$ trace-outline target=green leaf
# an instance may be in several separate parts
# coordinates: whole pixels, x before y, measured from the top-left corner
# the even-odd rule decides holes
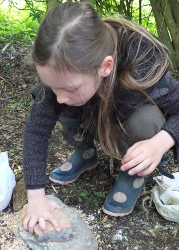
[[[67,194],[63,194],[59,197],[62,199],[66,198]]]
[[[104,198],[105,197],[103,193],[101,192],[94,192],[96,191],[93,192],[95,196],[102,198]]]
[[[78,194],[78,195],[83,198],[86,198],[87,197],[89,193],[87,191],[83,191]]]

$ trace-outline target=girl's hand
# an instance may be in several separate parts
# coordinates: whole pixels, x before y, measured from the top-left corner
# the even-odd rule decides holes
[[[164,153],[168,150],[174,145],[174,140],[166,131],[162,130],[160,132],[150,139],[138,142],[128,149],[126,154],[123,159],[122,162],[121,170],[124,171],[129,170],[129,175],[132,175],[137,174],[140,176],[145,176],[152,173],[160,162]]]
[[[55,219],[52,214],[52,211],[56,208],[60,209],[59,205],[55,202],[51,200],[49,200],[45,197],[45,193],[44,189],[39,189],[35,190],[28,190],[28,203],[26,208],[26,212],[25,217],[21,218],[23,221],[23,228],[31,233],[35,232],[34,231],[34,227],[38,221],[40,226],[40,227],[44,234],[45,233],[47,232],[45,220],[46,221],[52,222],[51,223],[57,231],[60,231],[60,226]]]

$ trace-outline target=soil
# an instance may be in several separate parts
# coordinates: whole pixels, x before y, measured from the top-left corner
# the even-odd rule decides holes
[[[74,149],[66,144],[60,134],[57,125],[54,130],[49,144],[46,194],[52,193],[58,197],[66,204],[76,209],[86,221],[98,239],[99,249],[124,249],[128,250],[133,249],[137,250],[140,249],[146,250],[151,249],[168,249],[175,250],[179,249],[179,224],[166,220],[160,216],[151,200],[152,189],[156,184],[152,178],[160,173],[156,171],[148,177],[145,189],[141,194],[132,213],[127,216],[120,218],[110,217],[103,213],[101,209],[106,196],[109,192],[115,181],[120,169],[120,162],[113,160],[114,172],[110,171],[109,164],[110,158],[103,153],[99,145],[96,143],[99,155],[99,162],[97,168],[90,172],[85,173],[80,176],[75,183],[66,186],[62,186],[52,183],[48,178],[49,172],[68,158]],[[0,152],[9,151],[9,163],[15,175],[17,183],[23,176],[22,159],[23,139],[23,133],[26,119],[28,115],[32,101],[30,91],[33,85],[37,84],[39,80],[30,67],[25,65],[24,61],[32,45],[19,47],[19,44],[10,44],[1,55],[0,60],[0,111],[1,115],[0,124]],[[12,200],[10,204],[0,215],[0,249],[27,249],[17,236],[17,225],[19,225],[19,213],[13,212]],[[173,154],[170,150],[168,154],[169,159],[165,167],[168,172],[175,172],[179,171],[179,166],[174,163]],[[179,79],[179,72],[173,72],[173,76]],[[14,231],[14,225],[16,225],[16,231]]]

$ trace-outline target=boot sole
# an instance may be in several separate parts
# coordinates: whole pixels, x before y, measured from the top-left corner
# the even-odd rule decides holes
[[[133,211],[133,209],[130,211],[126,213],[114,213],[107,210],[103,207],[102,208],[103,212],[108,215],[116,217],[121,217],[125,216],[129,214]]]
[[[98,163],[98,162],[94,165],[93,165],[90,167],[80,172],[79,173],[77,177],[75,179],[67,181],[59,181],[55,179],[54,179],[49,176],[49,178],[52,182],[57,183],[63,185],[67,185],[76,181],[79,176],[86,171],[89,171],[96,168]]]

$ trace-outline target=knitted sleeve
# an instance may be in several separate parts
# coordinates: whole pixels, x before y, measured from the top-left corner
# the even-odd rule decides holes
[[[48,140],[51,136],[51,133],[55,125],[59,115],[57,109],[60,111],[61,108],[59,104],[57,104],[55,95],[50,88],[46,87],[44,95],[42,89],[39,91],[31,108],[29,117],[27,118],[24,134],[23,157],[23,169],[25,184],[27,189],[34,189],[41,188],[45,187],[46,181],[46,164],[47,156]]]
[[[170,74],[168,72],[163,79],[163,86],[161,86],[157,85],[155,89],[150,94],[151,98],[155,101],[158,107],[159,107],[166,119],[166,123],[163,125],[162,129],[168,132],[173,138],[177,147],[179,147],[179,82],[173,80]]]

